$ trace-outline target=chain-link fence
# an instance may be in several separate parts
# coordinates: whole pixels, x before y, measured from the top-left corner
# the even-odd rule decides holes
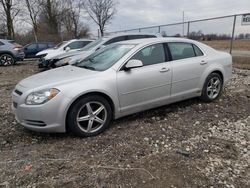
[[[250,13],[246,14],[240,14],[224,16],[183,22],[147,27],[138,28],[113,32],[111,33],[119,33],[124,32],[133,33],[137,32],[150,33],[161,33],[165,37],[171,36],[180,37],[185,37],[203,42],[219,50],[230,52],[233,56],[235,61],[244,63],[248,65],[250,69]]]

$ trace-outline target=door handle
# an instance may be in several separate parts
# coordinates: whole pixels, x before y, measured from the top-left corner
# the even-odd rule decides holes
[[[160,70],[161,73],[170,71],[170,68],[165,68],[165,67]]]
[[[207,62],[203,60],[200,62],[200,65],[204,65],[208,63]]]

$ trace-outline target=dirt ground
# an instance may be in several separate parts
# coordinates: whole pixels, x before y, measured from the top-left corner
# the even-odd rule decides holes
[[[132,115],[115,121],[107,131],[97,137],[87,138],[78,138],[68,134],[44,134],[28,131],[16,122],[11,112],[11,99],[10,94],[15,85],[22,79],[37,72],[35,62],[22,62],[12,67],[0,67],[0,150],[0,187],[37,187],[41,188],[50,187],[120,187],[176,187],[180,188],[187,187],[193,188],[198,187],[227,187],[231,188],[238,187],[250,187],[250,71],[235,69],[231,82],[226,86],[220,99],[212,103],[204,103],[197,99],[193,99]]]

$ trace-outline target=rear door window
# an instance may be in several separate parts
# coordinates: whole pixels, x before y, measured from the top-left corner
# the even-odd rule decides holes
[[[204,55],[202,51],[195,45],[193,44],[194,49],[196,56],[203,56]]]
[[[26,49],[31,50],[35,50],[37,48],[37,44],[31,44],[27,46]]]
[[[47,48],[47,44],[45,43],[39,43],[38,46],[39,49],[46,49]]]
[[[170,52],[172,56],[172,60],[176,60],[189,58],[197,56],[196,55],[194,49],[191,43],[174,42],[170,42],[172,43],[168,43],[168,45]]]

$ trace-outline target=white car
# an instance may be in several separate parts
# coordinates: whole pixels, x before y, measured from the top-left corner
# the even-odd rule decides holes
[[[82,48],[86,46],[88,44],[94,41],[90,39],[74,39],[69,41],[64,41],[61,43],[60,43],[55,47],[50,49],[44,50],[36,54],[36,56],[41,57],[43,57],[45,60],[53,58],[54,56],[61,55],[68,52],[72,52]]]
[[[139,39],[150,38],[157,38],[162,37],[161,35],[148,33],[121,33],[123,34],[118,34],[107,36],[100,38],[89,44],[82,49],[74,52],[66,53],[68,54],[59,55],[51,59],[52,68],[62,66],[68,64],[72,64],[76,62],[78,60],[84,59],[86,57],[90,55],[94,52],[106,46],[114,43],[123,41]]]
[[[94,136],[104,131],[109,126],[112,119],[117,119],[124,116],[149,109],[194,97],[199,97],[205,101],[211,102],[220,97],[223,87],[230,79],[232,75],[232,58],[230,54],[224,52],[220,52],[206,45],[196,41],[178,38],[153,38],[119,42],[112,44],[95,52],[80,62],[34,75],[23,80],[17,85],[12,93],[12,108],[18,122],[28,129],[41,132],[62,132],[71,131],[77,135],[82,136]]]

